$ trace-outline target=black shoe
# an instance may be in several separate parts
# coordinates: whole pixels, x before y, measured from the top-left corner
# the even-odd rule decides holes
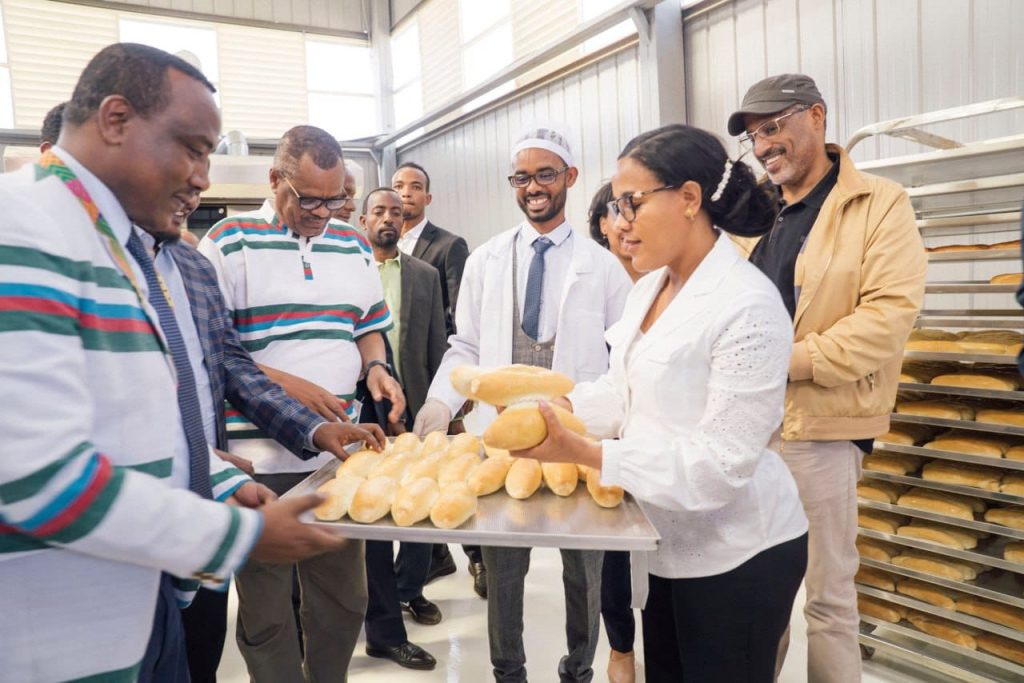
[[[399,645],[393,646],[374,647],[367,644],[365,651],[367,655],[372,657],[389,659],[402,667],[417,670],[433,670],[436,665],[436,659],[422,648],[408,641],[407,641]]]
[[[432,558],[431,567],[425,580],[424,585],[429,584],[439,578],[452,574],[456,572],[456,566],[454,560],[449,552],[444,554],[443,559]]]
[[[410,613],[415,622],[426,625],[435,625],[441,622],[442,618],[442,614],[438,606],[421,595],[408,602],[400,602],[401,609]]]
[[[469,567],[469,573],[474,577],[473,587],[475,592],[483,599],[487,599],[486,568],[482,562],[470,562]]]

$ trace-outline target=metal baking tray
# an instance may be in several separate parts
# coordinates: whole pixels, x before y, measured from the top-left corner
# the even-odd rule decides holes
[[[1024,461],[967,454],[948,451],[928,449],[923,447],[889,443],[882,441],[875,441],[874,452],[883,451],[916,455],[926,458],[939,459],[987,466],[1019,471],[1024,471]]]
[[[889,504],[873,500],[859,499],[859,506],[875,509],[911,517],[919,518],[967,528],[1016,539],[1024,540],[1024,530],[1015,529],[1007,526],[994,524],[983,521],[970,521],[962,518],[945,515],[921,509]]]
[[[899,386],[900,391],[909,391],[923,393],[929,393],[987,399],[994,399],[1010,401],[1024,401],[1024,391],[1014,391],[982,389],[963,387],[901,382]]]
[[[987,539],[979,539],[977,548],[973,550],[965,550],[957,549],[925,540],[890,534],[871,529],[858,528],[858,533],[862,536],[873,538],[898,545],[925,551],[935,554],[968,561],[987,566],[1019,573],[1024,572],[1024,565],[1003,559],[1002,554],[1003,548],[1011,540],[1004,537],[991,537]]]
[[[398,527],[387,517],[373,524],[360,524],[345,518],[336,522],[317,521],[311,512],[304,513],[302,521],[348,538],[431,543],[458,543],[475,545],[635,551],[654,551],[661,537],[633,497],[627,493],[619,507],[608,509],[597,506],[582,483],[571,496],[561,497],[542,487],[528,500],[515,500],[502,491],[478,498],[478,512],[461,527],[454,529],[437,529],[428,520],[409,527]],[[283,497],[313,493],[322,484],[334,477],[340,462],[335,459],[322,467],[286,493]]]
[[[1021,496],[963,485],[952,484],[924,479],[921,475],[899,475],[871,470],[863,470],[862,478],[885,481],[915,487],[926,488],[979,498],[1005,504],[1018,505],[1024,505],[1024,496]]]
[[[959,353],[942,353],[908,350],[904,350],[904,358],[912,360],[937,361],[963,363],[978,363],[998,365],[1016,365],[1018,358],[1014,355],[1006,355]],[[1009,285],[1005,287],[1015,287]]]
[[[956,262],[990,260],[1012,260],[1016,261],[1020,259],[1021,253],[1019,249],[1002,248],[1000,249],[986,249],[967,251],[928,252],[928,260],[931,262]]]
[[[861,584],[854,584],[858,593],[907,607],[952,621],[996,634],[1020,642],[1024,642],[1024,632],[993,622],[960,612],[947,610],[897,592],[892,592]]]
[[[861,557],[859,564],[915,579],[978,596],[1016,607],[1024,607],[1024,600],[1021,596],[1024,591],[1024,582],[1016,575],[1010,572],[997,571],[985,572],[970,582],[951,580],[889,563]]]
[[[960,420],[932,417],[927,417],[893,412],[891,416],[891,422],[922,424],[967,431],[984,432],[993,434],[1015,436],[1024,436],[1024,427],[977,421],[973,420]]]
[[[1010,319],[1004,320],[992,319],[1000,315],[998,311],[993,311],[993,318],[978,319],[941,317],[920,315],[915,323],[915,327],[924,328],[977,328],[982,327],[986,329],[1004,329],[1019,330],[1024,323],[1019,319]],[[1024,315],[1024,309],[1019,313]],[[980,315],[979,312],[973,315]]]
[[[958,282],[938,282],[925,284],[925,294],[982,293],[994,294],[997,293],[1015,293],[1020,285],[1014,284],[991,284],[986,281],[962,281]]]

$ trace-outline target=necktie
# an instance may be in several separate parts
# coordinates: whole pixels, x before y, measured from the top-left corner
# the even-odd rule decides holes
[[[209,453],[203,430],[202,419],[193,371],[181,333],[168,300],[165,296],[152,261],[141,240],[133,229],[127,245],[128,249],[139,265],[144,275],[148,290],[148,300],[158,314],[160,324],[172,355],[177,374],[177,391],[179,408],[188,446],[190,461],[190,490],[206,498],[212,498],[209,467]]]
[[[544,255],[547,249],[555,245],[546,237],[539,237],[533,242],[532,247],[535,252],[530,264],[527,281],[522,326],[523,331],[532,339],[537,340],[539,332],[539,323],[543,286],[545,264],[544,263]]]

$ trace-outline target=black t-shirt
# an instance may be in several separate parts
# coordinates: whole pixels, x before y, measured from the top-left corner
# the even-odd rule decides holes
[[[829,155],[833,162],[830,170],[807,195],[797,202],[788,205],[779,195],[779,209],[770,232],[758,242],[751,254],[750,261],[765,273],[777,286],[791,318],[795,317],[796,303],[799,297],[799,291],[794,282],[795,263],[803,248],[825,200],[836,184],[839,171],[839,155]],[[855,445],[865,453],[871,453],[874,439],[853,440]]]

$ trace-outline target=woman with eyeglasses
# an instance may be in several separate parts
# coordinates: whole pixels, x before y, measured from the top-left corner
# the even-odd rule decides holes
[[[612,185],[608,181],[597,191],[592,199],[588,214],[589,231],[592,238],[611,252],[620,262],[634,283],[643,275],[633,267],[631,258],[623,251],[622,242],[622,234],[615,226],[615,220],[610,215],[609,204],[613,198]]]
[[[739,235],[762,234],[772,222],[772,205],[745,164],[729,160],[719,140],[701,129],[671,124],[630,140],[619,157],[609,209],[622,236],[623,251],[643,276],[631,291],[622,319],[605,334],[611,348],[610,372],[593,382],[582,384],[558,403],[574,411],[601,442],[589,441],[561,427],[549,406],[542,406],[549,428],[548,438],[536,448],[515,455],[547,461],[573,461],[600,469],[603,485],[620,485],[636,497],[662,536],[657,551],[632,556],[634,603],[643,607],[644,655],[648,682],[711,681],[771,681],[775,673],[776,652],[806,567],[807,522],[791,475],[778,454],[768,449],[769,438],[781,423],[792,335],[791,321],[775,286],[743,259],[723,231]]]

